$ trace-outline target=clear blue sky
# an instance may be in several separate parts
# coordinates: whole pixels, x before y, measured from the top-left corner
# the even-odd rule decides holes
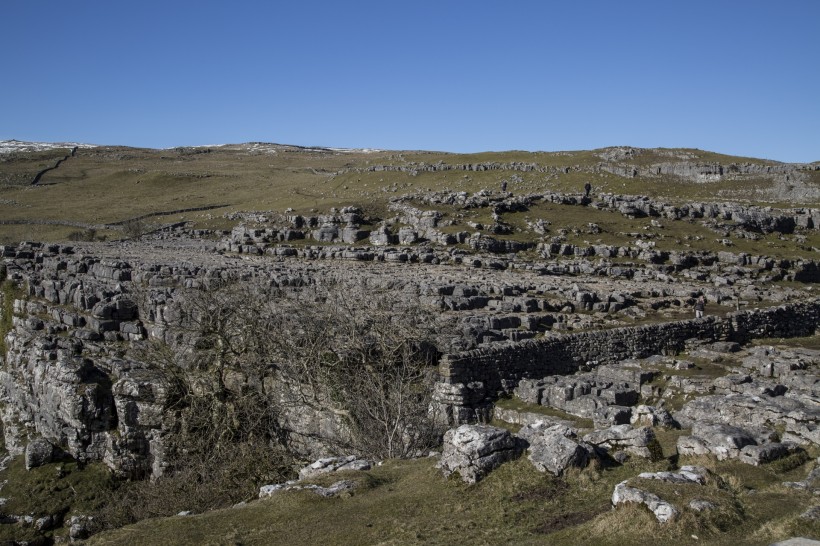
[[[155,147],[260,141],[307,145],[472,152],[491,150],[575,150],[617,145],[652,147],[692,147],[732,154],[798,162],[820,161],[820,0],[781,0],[491,1],[231,1],[3,0],[0,10],[0,139],[79,142]]]

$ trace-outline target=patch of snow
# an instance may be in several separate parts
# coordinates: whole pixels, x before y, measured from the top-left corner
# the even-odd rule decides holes
[[[385,150],[370,148],[327,148],[327,149],[335,152],[344,153],[377,153]]]
[[[182,148],[190,148],[194,149],[201,148],[217,148],[231,146],[230,144],[214,144],[210,145],[199,145],[181,146],[177,146],[162,148],[162,150],[174,150]]]
[[[19,141],[13,140],[0,140],[0,154],[19,152],[32,152],[66,148],[93,148],[97,147],[96,145],[80,143],[61,142],[57,143]]]
[[[381,149],[367,148],[349,148],[302,146],[292,146],[272,143],[252,142],[238,145],[232,144],[219,144],[186,146],[182,148],[221,148],[238,146],[251,152],[269,154],[277,154],[282,148],[292,148],[312,152],[357,153],[363,153],[367,154],[381,152]],[[19,152],[32,152],[66,148],[94,148],[99,146],[85,143],[61,142],[54,143],[21,141],[10,139],[12,140],[0,140],[0,154]],[[181,147],[176,146],[164,149],[171,150]]]
[[[246,144],[245,146],[249,151],[254,152],[270,154],[276,154],[277,152],[276,148],[278,145],[274,144],[254,142]]]

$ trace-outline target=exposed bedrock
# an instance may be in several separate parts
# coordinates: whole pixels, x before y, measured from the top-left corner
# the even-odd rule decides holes
[[[11,309],[0,370],[0,409],[6,446],[13,453],[22,455],[30,444],[32,465],[48,459],[48,446],[83,461],[104,461],[119,475],[136,478],[163,474],[165,436],[169,430],[168,395],[154,368],[134,355],[132,347],[150,340],[172,341],[180,318],[181,294],[187,289],[211,287],[231,278],[247,285],[295,289],[357,274],[372,289],[392,291],[399,299],[418,302],[447,314],[456,329],[439,363],[440,381],[435,385],[436,410],[452,424],[489,420],[498,396],[529,390],[528,396],[593,421],[600,428],[655,425],[672,421],[657,408],[638,411],[634,405],[653,393],[647,373],[623,360],[681,353],[693,339],[714,342],[745,342],[753,338],[813,335],[820,319],[820,302],[813,300],[704,318],[630,327],[611,327],[618,319],[668,307],[686,307],[702,285],[643,279],[625,282],[615,291],[608,277],[564,277],[538,269],[500,270],[453,262],[446,266],[423,260],[360,265],[357,260],[294,260],[213,252],[214,243],[200,240],[158,241],[147,243],[122,243],[80,246],[31,244],[2,248],[1,274],[17,288],[2,291],[0,309]],[[267,391],[283,399],[280,423],[292,447],[307,457],[326,455],[347,435],[342,418],[329,412],[310,410],[292,403],[287,389],[271,384]],[[750,353],[743,365],[789,389],[791,401],[803,389],[793,375],[792,364],[774,363],[763,354]],[[810,416],[798,419],[797,406],[783,416],[784,442],[816,442]],[[556,437],[543,465],[553,473],[564,463],[581,465],[582,453]],[[743,396],[758,396],[767,388],[776,395],[780,390],[775,384],[752,392],[757,383],[725,379],[726,392],[738,393],[738,403],[719,409],[742,414]],[[755,292],[771,300],[795,298],[785,289]],[[545,377],[581,371],[585,374],[571,379]],[[712,286],[715,301],[721,301],[721,292]],[[694,405],[684,409],[683,417],[696,410]],[[486,261],[486,255],[474,255],[470,259]]]

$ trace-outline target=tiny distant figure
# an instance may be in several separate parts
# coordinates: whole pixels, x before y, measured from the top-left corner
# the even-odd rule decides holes
[[[507,182],[505,179],[501,184],[501,190],[502,192],[506,192],[507,190]]]
[[[588,198],[590,194],[592,187],[590,183],[588,182],[586,182],[584,186],[585,196],[586,197]]]
[[[705,306],[705,300],[703,296],[699,296],[694,305],[695,315],[696,318],[703,318],[704,314]]]

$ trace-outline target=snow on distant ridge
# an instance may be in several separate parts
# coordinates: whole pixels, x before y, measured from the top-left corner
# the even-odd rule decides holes
[[[260,153],[275,154],[279,151],[285,149],[296,149],[309,152],[323,152],[346,153],[373,153],[383,151],[379,149],[363,148],[341,148],[333,147],[311,146],[292,145],[260,142],[251,142],[240,145],[240,146],[252,152]]]
[[[384,150],[373,148],[326,148],[329,150],[342,153],[376,153],[384,151]]]
[[[376,153],[384,150],[372,148],[351,148],[329,147],[286,145],[273,143],[255,142],[240,144],[221,144],[186,146],[182,148],[229,148],[233,147],[244,148],[251,152],[259,153],[274,154],[283,149],[297,149],[316,152],[327,151],[337,153]],[[68,142],[58,142],[54,143],[21,141],[12,139],[10,140],[0,140],[0,154],[4,154],[16,152],[31,152],[65,148],[95,148],[99,145]],[[180,147],[164,148],[171,151]]]
[[[80,143],[71,143],[67,142],[53,143],[39,142],[17,141],[18,140],[0,140],[0,153],[25,152],[41,151],[65,148],[92,148],[97,147],[96,145]]]

